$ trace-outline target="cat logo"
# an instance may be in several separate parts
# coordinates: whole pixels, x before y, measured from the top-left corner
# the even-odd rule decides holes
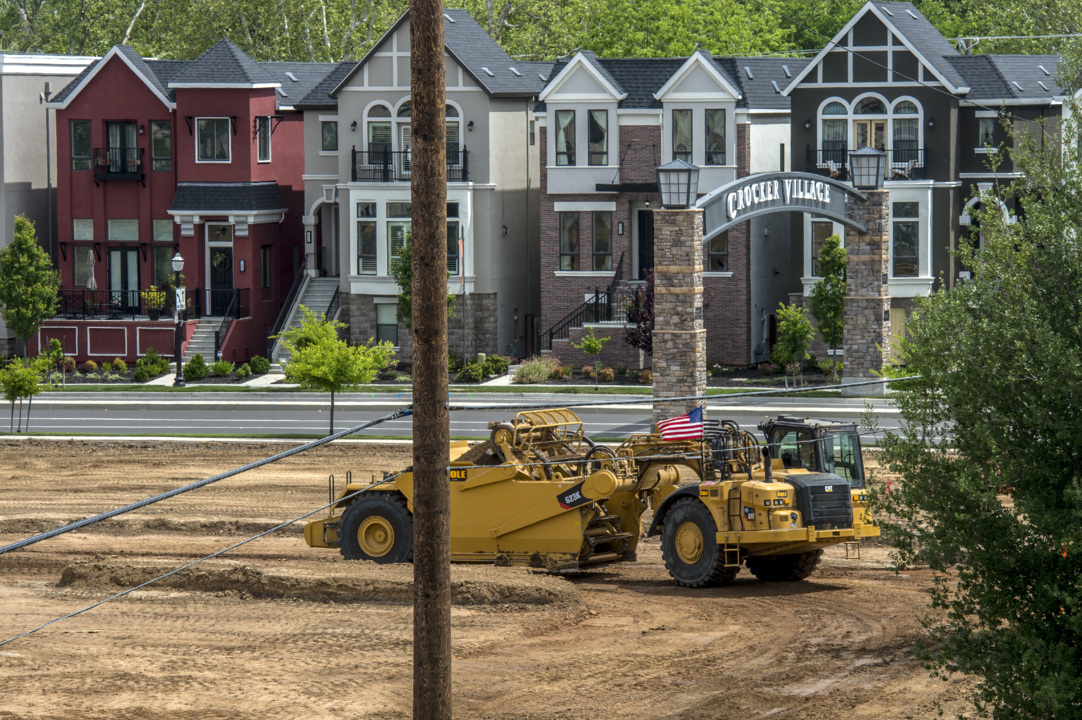
[[[825,486],[824,488],[825,492],[829,493],[833,492],[833,486]]]
[[[450,472],[450,477],[451,481],[463,481],[467,479],[467,470],[463,469],[451,469]]]

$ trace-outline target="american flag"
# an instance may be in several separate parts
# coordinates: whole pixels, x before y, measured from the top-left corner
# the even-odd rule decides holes
[[[657,427],[664,440],[699,439],[703,434],[703,410],[701,406],[684,415],[659,422]]]

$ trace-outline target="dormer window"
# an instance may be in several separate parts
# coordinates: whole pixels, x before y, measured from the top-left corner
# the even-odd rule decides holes
[[[726,156],[725,150],[726,144],[725,121],[725,109],[706,109],[705,114],[705,165],[724,165]]]
[[[689,163],[693,163],[692,142],[692,109],[673,109],[672,114],[672,159],[677,160],[682,160]]]
[[[588,165],[608,165],[607,110],[590,110],[588,117],[588,136],[589,140]]]
[[[556,166],[572,166],[576,165],[575,120],[575,112],[571,110],[556,110]]]

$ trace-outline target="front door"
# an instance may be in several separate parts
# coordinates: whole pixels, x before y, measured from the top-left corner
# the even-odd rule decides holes
[[[212,247],[210,252],[211,256],[211,281],[210,285],[211,295],[211,316],[223,316],[227,311],[232,300],[233,292],[233,255],[231,247]]]
[[[855,149],[860,149],[866,147],[870,147],[879,150],[886,150],[886,120],[855,120],[854,127]]]
[[[654,237],[653,214],[651,210],[639,210],[637,219],[638,229],[638,258],[636,279],[645,280],[645,271],[654,268]]]
[[[137,311],[139,302],[139,253],[137,248],[111,248],[109,252],[109,275],[110,311],[119,314],[127,314]]]

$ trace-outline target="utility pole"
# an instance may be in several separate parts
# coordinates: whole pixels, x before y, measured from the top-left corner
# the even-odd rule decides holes
[[[445,117],[444,12],[442,0],[410,0],[412,135],[411,168],[414,373],[413,433],[414,483],[414,692],[413,717],[426,720],[451,720],[451,669],[449,523],[449,428],[448,399],[446,167]]]

